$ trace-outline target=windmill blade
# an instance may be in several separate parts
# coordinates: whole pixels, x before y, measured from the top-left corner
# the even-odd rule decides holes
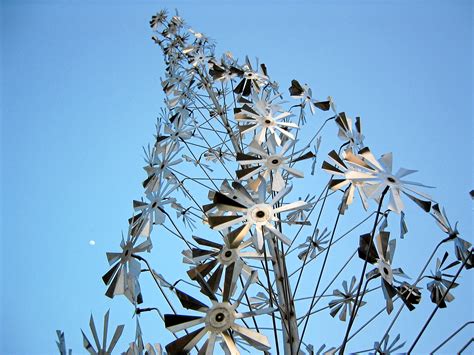
[[[286,165],[282,165],[282,168],[292,175],[297,177],[302,178],[304,177],[304,172],[301,171],[293,168]]]
[[[313,101],[313,104],[318,108],[323,111],[328,111],[330,109],[331,105],[331,101]]]
[[[250,229],[251,225],[249,224],[245,224],[227,234],[228,248],[229,246],[232,250],[236,248],[240,245],[244,238],[247,234]]]
[[[256,174],[262,170],[262,167],[260,166],[254,166],[256,167],[251,167],[238,170],[236,170],[236,175],[239,180],[245,180]]]
[[[238,182],[234,181],[233,183],[232,181],[232,187],[241,195],[242,195],[243,200],[250,205],[254,203],[253,199],[252,197],[244,186]]]
[[[244,165],[249,164],[253,164],[253,163],[262,161],[262,158],[260,157],[255,156],[238,152],[237,152],[236,156],[236,160],[239,164]]]
[[[378,258],[378,254],[376,249],[373,243],[370,243],[371,238],[371,234],[365,234],[360,236],[358,252],[359,257],[363,260],[367,260],[368,262],[372,264],[376,263]],[[369,247],[370,244],[370,249]]]
[[[267,224],[265,224],[265,227],[276,236],[285,244],[289,246],[290,244],[291,246],[291,240],[282,233],[277,229],[270,223],[267,222]]]
[[[180,315],[172,314],[165,314],[164,317],[165,327],[169,330],[174,333],[187,329],[205,322],[205,317],[201,316]]]
[[[211,290],[215,293],[216,293],[219,287],[222,274],[223,273],[224,265],[221,264],[211,276],[208,280],[208,283]]]
[[[376,236],[376,240],[377,248],[380,258],[381,256],[385,261],[389,261],[389,256],[387,252],[388,246],[389,234],[390,236],[389,232],[382,231]]]
[[[222,297],[224,302],[228,301],[232,295],[234,291],[236,286],[237,280],[240,274],[244,263],[239,257],[234,262],[227,266],[225,276],[223,291]]]
[[[209,216],[208,218],[208,222],[212,229],[219,230],[221,230],[230,227],[235,224],[236,224],[245,220],[247,218],[244,216],[236,215],[234,216]]]
[[[229,335],[227,332],[223,332],[222,335],[224,341],[226,345],[230,355],[240,355],[240,353],[237,348],[234,341]]]
[[[291,82],[291,85],[289,89],[290,96],[299,97],[303,95],[304,94],[304,90],[303,88],[297,80],[293,79]]]
[[[310,206],[307,202],[300,200],[289,204],[283,205],[273,210],[274,213],[281,213],[287,211],[295,210],[304,208]]]
[[[208,308],[208,306],[198,300],[187,294],[177,289],[175,289],[177,297],[184,308],[189,309],[190,309],[201,312],[205,312]]]
[[[270,314],[276,311],[276,309],[275,308],[267,307],[268,308],[263,308],[252,311],[245,312],[241,313],[237,313],[235,316],[236,319],[243,319],[260,315],[269,314]]]
[[[220,250],[222,248],[222,244],[217,243],[206,239],[195,236],[192,236],[195,241],[199,244],[205,246],[206,246]]]
[[[347,185],[351,183],[350,180],[342,179],[333,179],[335,178],[331,179],[328,185],[329,188],[334,191],[342,188]]]
[[[390,153],[383,154],[379,160],[383,165],[386,168],[384,169],[390,173],[392,173],[393,165],[393,155],[390,151]]]
[[[223,206],[227,210],[236,212],[240,212],[245,211],[247,207],[233,199],[232,199],[225,195],[217,191],[214,195],[213,201],[217,206],[219,209],[219,206]]]
[[[220,252],[213,250],[205,250],[198,248],[192,248],[191,253],[191,254],[193,261],[198,262],[200,262],[209,258],[217,255]]]
[[[108,310],[104,316],[103,331],[103,342],[102,342],[104,349],[105,349],[107,342],[107,334],[108,330],[109,316],[110,311]]]
[[[210,261],[199,265],[195,267],[190,269],[187,273],[189,277],[193,280],[195,280],[198,274],[202,275],[204,277],[208,275],[216,265],[217,265],[218,261],[217,259],[214,259]]]
[[[297,158],[290,161],[291,163],[295,163],[303,160],[310,159],[316,157],[316,156],[312,151],[308,151],[308,152],[304,154]]]
[[[271,204],[272,206],[282,199],[288,194],[290,193],[292,189],[292,185],[289,185],[287,186],[276,194],[273,198],[271,202]]]
[[[201,292],[208,297],[213,301],[217,301],[217,299],[214,293],[210,288],[208,283],[206,281],[202,276],[202,275],[198,273],[196,279],[196,280],[199,284],[201,287]]]
[[[185,354],[189,352],[202,338],[207,332],[206,328],[202,327],[170,343],[165,347],[167,352],[170,354]]]
[[[322,168],[322,169],[331,174],[335,175],[339,175],[343,176],[345,175],[343,171],[330,164],[326,161],[323,161]]]
[[[345,303],[344,302],[343,307],[339,315],[339,319],[342,321],[346,321],[346,317],[347,313],[348,305],[349,304]]]
[[[426,212],[429,212],[431,208],[431,202],[422,200],[412,195],[407,193],[404,190],[404,194],[406,195],[420,207]]]
[[[346,165],[335,150],[332,150],[328,155],[331,159],[332,160],[340,166],[341,166],[347,169],[347,167]]]
[[[285,181],[282,176],[280,171],[278,170],[277,169],[273,175],[272,183],[271,183],[273,192],[274,191],[280,191],[284,189],[285,185]]]
[[[236,324],[232,325],[232,329],[252,346],[259,350],[266,351],[271,349],[269,342],[267,337],[260,333],[240,326]]]
[[[117,343],[119,339],[122,334],[124,327],[124,325],[118,325],[116,329],[110,344],[107,350],[107,354],[111,354]],[[105,343],[104,346],[105,348]]]
[[[257,271],[253,270],[251,273],[250,277],[247,279],[246,283],[241,291],[241,292],[238,298],[236,299],[235,304],[239,305],[241,301],[248,289],[251,284],[257,281],[258,277],[258,275]]]
[[[357,153],[360,155],[366,160],[373,166],[379,170],[379,171],[383,171],[384,170],[380,164],[372,153],[368,147],[366,147],[362,149]]]
[[[109,263],[109,265],[113,265],[116,262],[120,260],[122,253],[118,252],[106,252],[106,256]]]
[[[100,344],[98,335],[93,317],[92,315],[91,315],[89,323],[90,328],[96,345],[99,352],[102,349]],[[104,346],[105,348],[105,343]]]
[[[116,273],[119,268],[120,268],[121,264],[119,263],[118,263],[111,267],[107,273],[102,276],[102,281],[103,279],[104,284],[108,285],[110,282],[112,278]]]
[[[98,352],[94,349],[92,345],[82,330],[81,331],[83,338],[83,347],[90,353],[88,354],[94,355],[98,355]]]

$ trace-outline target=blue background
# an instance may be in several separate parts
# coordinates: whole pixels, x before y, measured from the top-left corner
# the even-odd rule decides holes
[[[394,165],[421,170],[414,179],[438,187],[431,194],[445,205],[452,222],[459,220],[459,229],[465,238],[472,241],[472,202],[467,192],[473,188],[472,169],[472,1],[239,1],[43,1],[3,0],[1,11],[2,152],[1,176],[2,196],[0,354],[50,354],[56,352],[55,329],[64,329],[69,346],[77,353],[83,353],[79,328],[87,329],[91,311],[98,319],[111,307],[111,324],[128,324],[118,350],[123,350],[135,331],[130,308],[124,299],[107,300],[100,276],[108,269],[104,252],[115,250],[131,212],[131,201],[142,194],[140,183],[144,177],[141,146],[151,141],[156,117],[163,99],[159,78],[164,72],[161,51],[152,43],[148,20],[160,8],[177,9],[193,27],[216,40],[218,52],[229,50],[237,57],[257,56],[266,63],[272,76],[285,89],[293,78],[310,84],[319,97],[333,96],[340,109],[363,118],[364,132],[372,149],[379,154],[392,150],[395,157]],[[466,273],[455,291],[456,300],[445,310],[440,311],[417,347],[418,351],[429,351],[458,326],[473,318],[472,298],[473,294],[472,275]],[[413,216],[407,213],[410,232],[398,251],[398,260],[406,260],[404,270],[413,277],[442,235],[429,217],[414,209]],[[404,312],[396,329],[409,344],[433,307],[425,293],[425,303],[412,314]],[[336,345],[336,329],[345,328],[335,321],[318,324],[316,317],[307,339],[319,345],[323,340]],[[142,321],[147,341],[166,343],[170,335],[165,334],[160,321],[150,315]],[[162,250],[156,247],[153,264],[157,269],[174,277],[174,266]],[[458,350],[472,334],[472,327],[446,348],[451,353]],[[350,350],[366,349],[373,345],[373,337],[360,337]],[[89,240],[96,240],[96,246],[89,246]]]

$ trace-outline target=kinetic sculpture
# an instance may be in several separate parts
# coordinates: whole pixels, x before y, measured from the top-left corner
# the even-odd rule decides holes
[[[367,299],[369,292],[384,298],[384,307],[372,320],[384,312],[391,313],[397,301],[400,307],[388,328],[368,351],[385,354],[413,349],[426,326],[410,347],[397,336],[389,337],[390,330],[404,307],[413,310],[427,292],[437,311],[452,301],[460,272],[473,267],[472,247],[449,222],[444,209],[429,196],[417,188],[426,187],[406,178],[416,171],[401,168],[394,171],[391,153],[376,157],[365,143],[360,118],[352,119],[337,110],[332,99],[317,100],[308,86],[293,79],[289,90],[290,102],[283,101],[286,95],[271,78],[265,64],[253,65],[249,59],[240,62],[228,52],[217,58],[214,44],[208,37],[187,27],[181,17],[161,11],[152,18],[153,40],[163,50],[166,66],[165,77],[162,81],[166,105],[158,119],[154,143],[145,148],[144,198],[133,201],[134,215],[129,219],[127,235],[122,237],[121,250],[106,254],[111,268],[103,276],[107,297],[123,295],[130,301],[136,314],[157,310],[167,329],[174,334],[175,340],[165,346],[166,353],[237,354],[241,351],[280,354],[343,353],[365,324],[355,332],[356,316],[371,303]],[[404,259],[395,253],[398,238],[388,230],[389,218],[400,218],[401,238],[406,232],[404,199],[411,200],[432,217],[446,235],[439,243],[417,278],[410,280],[402,269]],[[176,237],[184,243],[183,262],[189,265],[189,280],[168,281],[154,270],[147,259],[152,249],[152,232],[159,231],[159,238]],[[325,340],[308,332],[308,321],[323,311],[345,323],[345,336],[333,347],[320,346],[319,350],[309,343],[320,344]],[[122,332],[123,326],[117,328],[111,342],[107,347],[108,312],[104,320],[103,342],[101,346],[93,318],[90,323],[95,348],[84,333],[84,346],[92,354],[110,354]],[[167,310],[141,306],[148,300],[139,287],[144,273],[149,273],[168,306]],[[323,129],[330,124],[336,124],[342,145],[329,153],[322,165],[317,162]],[[349,235],[360,240],[358,250],[347,244],[354,251],[345,264],[336,272],[328,267],[332,250],[348,241]],[[366,215],[344,234],[336,231],[340,220],[355,204],[356,194]],[[137,315],[136,338],[125,354],[157,354],[162,352],[161,345],[144,344]],[[454,261],[446,251],[430,275],[426,272],[439,247],[448,243],[454,244]],[[323,212],[328,212],[327,201],[341,198],[339,208],[329,211],[335,218],[333,227],[323,227]],[[358,254],[358,274],[344,282],[339,275]],[[317,260],[321,263],[312,272],[312,284],[303,288],[301,282],[303,275]],[[295,185],[303,186],[311,193],[302,199],[292,193]],[[321,192],[313,194],[313,182],[306,181],[326,181]],[[64,334],[58,331],[60,354],[66,354]],[[323,289],[322,276],[329,272],[335,276]],[[188,311],[177,310],[173,297]],[[342,288],[330,289],[335,281],[342,282]],[[424,291],[418,284],[430,279]],[[327,173],[315,174],[319,166]]]

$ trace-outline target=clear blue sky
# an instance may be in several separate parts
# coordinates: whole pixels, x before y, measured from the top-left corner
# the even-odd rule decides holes
[[[131,212],[131,200],[141,195],[142,165],[141,146],[151,141],[156,116],[162,106],[163,94],[158,81],[164,70],[160,51],[150,40],[149,17],[161,8],[178,8],[185,19],[195,28],[217,40],[219,53],[229,49],[237,56],[257,56],[266,63],[273,78],[285,89],[293,77],[310,84],[322,97],[333,95],[340,110],[362,116],[365,134],[377,154],[393,151],[396,165],[420,170],[415,179],[438,188],[430,194],[445,204],[452,221],[460,220],[459,228],[466,239],[472,240],[472,202],[467,192],[473,188],[472,65],[472,2],[468,0],[437,1],[238,1],[42,1],[2,0],[1,15],[1,133],[1,195],[0,354],[50,354],[55,352],[55,329],[65,329],[68,343],[76,353],[83,353],[79,328],[86,329],[91,311],[99,320],[109,307],[113,324],[127,323],[121,350],[134,332],[130,310],[122,299],[107,300],[100,276],[107,270],[105,252],[118,248],[119,237]],[[417,348],[426,351],[459,325],[473,318],[473,285],[471,271],[454,292],[457,299],[437,316]],[[409,240],[397,252],[415,265],[424,260],[442,235],[417,209],[409,220]],[[411,317],[403,317],[398,329],[409,343],[432,308],[425,292],[425,304]],[[147,340],[164,342],[169,338],[155,320],[148,319]],[[157,267],[167,272],[167,258],[155,250]],[[468,338],[468,331],[449,349],[456,352]],[[314,324],[311,337],[317,339],[322,327]],[[373,339],[361,339],[359,349],[372,345]],[[418,268],[404,270],[413,276]],[[87,243],[92,239],[98,243],[93,247]],[[419,218],[424,220],[419,227],[415,222]]]

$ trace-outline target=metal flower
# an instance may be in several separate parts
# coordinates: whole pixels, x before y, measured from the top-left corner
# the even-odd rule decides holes
[[[246,167],[235,172],[239,180],[247,180],[257,174],[261,174],[266,181],[271,175],[271,189],[274,191],[281,191],[286,185],[282,172],[289,174],[296,177],[303,178],[304,173],[289,166],[303,160],[315,157],[314,153],[310,151],[297,157],[297,152],[291,151],[295,144],[295,141],[287,141],[278,152],[274,136],[271,136],[266,143],[266,149],[254,140],[248,147],[250,152],[259,155],[257,156],[241,153],[237,153],[237,162],[241,165]],[[247,166],[257,164],[257,166]]]
[[[151,20],[150,21],[150,26],[153,30],[157,30],[160,25],[164,24],[167,18],[167,14],[166,10],[161,10],[155,15],[153,15]]]
[[[221,63],[217,63],[216,61],[211,58],[209,62],[209,73],[214,80],[226,83],[230,81],[240,73],[241,71],[232,66],[228,66],[222,59]]]
[[[356,278],[357,277],[353,276],[349,286],[346,280],[342,281],[343,291],[336,289],[333,291],[333,295],[338,298],[329,302],[329,306],[331,310],[330,315],[334,318],[339,312],[339,319],[342,321],[346,321],[347,313],[351,314],[355,301],[356,292],[357,288],[356,283]],[[363,301],[359,303],[361,307],[367,303]]]
[[[401,297],[401,298],[407,306],[411,312],[415,307],[414,306],[415,304],[419,304],[421,300],[421,289],[406,282],[402,282],[400,286],[396,286],[397,291]]]
[[[242,122],[247,123],[243,125],[239,125],[239,130],[241,134],[256,131],[256,135],[255,139],[260,145],[265,140],[267,131],[274,135],[277,145],[281,145],[282,140],[276,133],[278,132],[290,139],[294,140],[295,136],[287,130],[290,128],[298,128],[297,123],[282,121],[286,118],[292,115],[291,112],[286,111],[282,112],[277,112],[273,111],[269,112],[258,107],[245,104],[241,107],[234,109],[235,118],[239,123]]]
[[[459,237],[459,232],[457,229],[457,222],[453,229],[447,217],[444,207],[441,211],[439,204],[434,204],[432,207],[432,212],[431,214],[435,219],[437,223],[443,231],[447,234],[449,239],[454,241],[455,251],[456,258],[460,261],[464,261],[468,259],[465,264],[465,269],[470,269],[474,267],[474,254],[470,253],[472,247],[471,243]]]
[[[307,106],[309,106],[311,113],[314,114],[317,108],[324,111],[329,111],[331,104],[331,100],[324,101],[320,101],[313,99],[312,95],[312,91],[307,84],[301,85],[297,80],[293,79],[290,86],[289,90],[291,97],[296,98],[301,98],[302,100],[301,106],[303,109]]]
[[[346,116],[344,112],[340,112],[336,117],[335,121],[339,129],[338,134],[339,138],[346,142],[351,149],[355,152],[357,152],[364,147],[363,141],[364,137],[362,134],[361,126],[360,117],[356,117],[353,125],[352,119]]]
[[[92,355],[111,355],[114,348],[119,339],[122,334],[124,327],[124,325],[117,326],[111,341],[108,347],[107,346],[108,323],[109,321],[109,311],[107,311],[104,317],[103,337],[102,344],[100,343],[98,335],[94,321],[93,316],[91,315],[89,324],[96,347],[96,350],[81,329],[82,334],[83,338],[83,345],[86,350]]]
[[[386,304],[387,313],[390,314],[393,309],[393,302],[392,298],[397,294],[397,290],[394,285],[394,276],[408,278],[401,268],[392,269],[392,263],[396,245],[396,239],[389,240],[390,234],[389,232],[381,231],[376,237],[374,243],[370,242],[371,238],[371,234],[365,234],[360,237],[358,252],[359,256],[362,260],[367,260],[367,262],[376,266],[376,268],[366,274],[367,280],[381,276],[381,284]]]
[[[151,238],[146,238],[144,242],[136,245],[138,238],[130,238],[130,233],[125,241],[122,235],[121,248],[122,252],[108,252],[106,253],[109,264],[111,267],[107,273],[103,275],[102,280],[108,287],[105,294],[112,299],[116,295],[125,295],[133,304],[142,303],[142,297],[140,287],[138,280],[141,270],[140,262],[133,257],[134,254],[150,251],[152,247]]]
[[[206,65],[210,58],[204,53],[203,49],[200,49],[198,50],[190,56],[190,64],[194,67],[200,66],[199,67]]]
[[[241,77],[241,80],[234,89],[234,92],[243,96],[249,96],[253,92],[259,92],[261,86],[265,85],[268,81],[268,77],[265,75],[253,70],[250,61],[246,57],[246,63],[241,69],[234,67],[235,72]]]
[[[306,202],[306,206],[302,207],[303,208],[288,213],[286,223],[290,225],[294,224],[299,225],[311,225],[311,223],[308,218],[309,217],[309,213],[315,204],[314,200],[316,199],[316,195],[310,196],[309,194],[305,197],[304,201]]]
[[[230,304],[229,293],[226,289],[231,285],[228,283],[224,284],[223,300],[219,302],[204,280],[200,279],[201,287],[206,291],[206,295],[210,298],[211,302],[210,307],[181,291],[176,290],[176,293],[181,303],[184,308],[193,310],[201,313],[201,315],[185,315],[165,314],[164,319],[166,328],[174,333],[197,326],[201,326],[198,329],[191,331],[187,334],[168,344],[165,348],[169,354],[187,353],[195,346],[206,336],[208,337],[200,349],[200,353],[205,354],[213,354],[215,345],[218,339],[222,339],[226,346],[226,350],[233,354],[240,354],[236,346],[236,342],[232,337],[239,336],[250,345],[258,350],[265,351],[270,350],[270,345],[267,337],[260,333],[242,326],[237,323],[240,319],[243,319],[273,312],[275,309],[269,308],[241,313],[237,311],[243,297],[249,286],[256,281],[256,271],[253,271],[246,283],[237,299]]]
[[[146,196],[149,202],[133,200],[133,210],[138,211],[142,214],[143,218],[149,220],[153,224],[163,224],[167,218],[163,206],[177,202],[175,198],[170,197],[174,190],[178,189],[179,185],[175,184],[173,180],[166,180],[160,179],[160,184],[156,187],[154,192],[147,193]]]
[[[245,250],[253,243],[250,240],[244,241],[246,233],[244,225],[227,234],[224,238],[224,244],[217,243],[212,241],[194,236],[193,239],[200,245],[208,248],[193,248],[190,252],[189,259],[196,265],[187,272],[191,279],[196,280],[199,274],[203,277],[208,277],[207,282],[210,289],[214,292],[218,291],[223,273],[226,282],[231,282],[227,289],[233,296],[238,278],[241,275],[247,278],[251,275],[252,269],[246,264],[245,260],[257,260],[265,258],[262,254],[255,251]]]
[[[305,242],[298,246],[299,249],[303,249],[298,255],[299,260],[313,259],[317,256],[318,252],[321,252],[325,247],[323,246],[329,242],[328,238],[330,234],[326,227],[320,235],[320,229],[316,229],[314,235],[307,237]]]
[[[371,180],[371,184],[366,186],[365,190],[369,198],[379,199],[383,192],[388,186],[390,195],[388,206],[389,209],[399,214],[403,211],[404,205],[401,196],[402,193],[406,195],[425,211],[429,213],[431,205],[431,197],[414,189],[413,186],[430,187],[419,183],[402,179],[406,176],[417,171],[400,168],[396,174],[392,174],[392,153],[383,154],[378,161],[367,147],[359,151],[359,155],[363,158],[364,162],[371,166],[376,172]]]
[[[459,264],[459,261],[455,261],[444,267],[443,266],[446,261],[448,257],[448,252],[445,253],[442,259],[437,258],[436,267],[435,271],[432,275],[427,277],[433,280],[427,284],[427,288],[431,293],[431,301],[436,304],[441,308],[446,308],[446,302],[450,302],[454,300],[455,297],[449,292],[447,292],[447,288],[451,287],[451,290],[459,285],[451,280],[456,276],[449,274],[444,272]]]
[[[398,334],[393,341],[389,344],[389,340],[390,336],[388,335],[386,336],[381,345],[377,340],[374,344],[374,347],[375,353],[369,353],[372,355],[372,354],[377,355],[386,355],[395,354],[396,351],[400,349],[404,346],[406,342],[400,343],[402,344],[397,344],[400,340],[400,334]],[[398,351],[396,354],[400,354]]]
[[[258,310],[261,309],[268,307],[270,305],[270,301],[268,296],[267,294],[262,292],[258,292],[255,296],[249,298],[251,308]]]
[[[176,210],[176,218],[178,219],[182,219],[184,226],[192,230],[196,229],[196,224],[195,226],[196,221],[192,212],[191,211],[191,207],[186,208],[184,207],[180,204],[175,202],[171,204],[171,207]]]
[[[246,234],[251,227],[255,227],[256,232],[253,236],[254,246],[259,250],[263,250],[264,236],[264,230],[272,233],[284,243],[290,245],[292,242],[271,223],[280,220],[278,216],[280,213],[300,209],[305,207],[306,203],[300,200],[292,203],[280,206],[275,206],[291,191],[292,187],[288,186],[273,197],[269,203],[266,202],[266,194],[267,184],[261,177],[261,182],[258,188],[258,195],[255,199],[239,182],[233,182],[234,194],[238,199],[232,199],[220,192],[214,192],[213,201],[219,211],[237,213],[233,215],[223,216],[208,216],[208,221],[211,227],[216,230],[221,230],[242,222],[246,224],[244,230]]]
[[[143,185],[146,194],[154,193],[161,187],[162,181],[168,175],[172,174],[170,169],[174,166],[182,162],[182,159],[176,157],[182,149],[182,146],[180,149],[176,142],[168,145],[165,145],[161,151],[156,149],[156,148],[146,154],[146,159],[147,164],[144,168],[148,175],[147,179],[143,181]]]
[[[368,199],[366,191],[367,185],[372,183],[372,179],[374,178],[375,170],[368,165],[359,157],[355,155],[349,150],[344,152],[344,160],[338,155],[336,151],[332,150],[328,155],[330,159],[330,162],[324,161],[322,165],[322,169],[338,178],[332,178],[329,184],[329,188],[334,191],[338,190],[347,186],[343,196],[339,209],[342,215],[348,207],[348,206],[352,204],[355,192],[356,190],[366,211],[368,208]]]

